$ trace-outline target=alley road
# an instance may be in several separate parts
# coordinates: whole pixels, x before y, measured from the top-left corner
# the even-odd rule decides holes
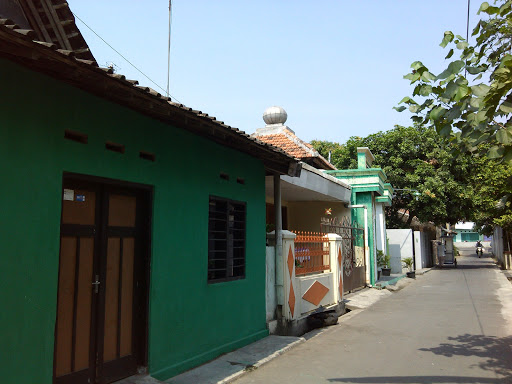
[[[339,324],[331,327],[285,354],[237,380],[236,384],[259,383],[430,383],[512,383],[512,285],[488,257],[478,258],[473,251],[459,258],[459,268],[435,269],[418,278],[403,289],[381,300],[371,307],[359,313],[351,313],[341,318]]]

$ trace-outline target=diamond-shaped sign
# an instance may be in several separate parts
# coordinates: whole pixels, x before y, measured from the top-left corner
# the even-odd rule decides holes
[[[329,291],[329,288],[328,288],[322,284],[317,281],[315,281],[311,286],[305,293],[302,298],[316,306],[318,305]]]

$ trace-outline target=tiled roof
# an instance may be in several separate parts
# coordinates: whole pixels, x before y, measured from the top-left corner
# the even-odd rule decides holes
[[[257,137],[262,141],[276,146],[282,149],[289,154],[297,158],[303,159],[315,156],[313,147],[312,149],[309,144],[301,145],[297,144],[292,138],[285,134],[271,134],[269,135],[261,136]]]
[[[255,134],[253,136],[266,143],[273,145],[282,149],[291,156],[302,160],[306,162],[314,162],[316,166],[325,169],[337,169],[318,153],[310,144],[305,142],[299,138],[292,132],[288,129],[284,128],[279,133]]]
[[[55,44],[58,48],[73,51],[76,57],[82,59],[96,61],[75,22],[75,18],[66,0],[12,0],[9,2],[3,2],[0,7],[0,18],[10,19],[25,29],[32,29],[38,41]]]
[[[169,98],[148,87],[139,86],[137,80],[130,80],[108,68],[99,68],[95,61],[77,58],[73,51],[59,49],[55,44],[32,40],[37,37],[34,31],[20,28],[9,19],[0,19],[0,58],[5,58],[70,84],[85,91],[125,106],[144,114],[207,138],[222,145],[247,153],[262,160],[268,170],[297,177],[300,173],[300,165],[298,160],[281,149],[252,137],[239,129],[229,126],[204,112],[196,110],[174,102]]]

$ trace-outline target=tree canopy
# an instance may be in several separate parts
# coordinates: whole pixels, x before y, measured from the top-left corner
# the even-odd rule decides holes
[[[457,151],[467,151],[475,153],[484,150],[488,157],[512,163],[512,57],[511,53],[512,43],[512,0],[497,0],[494,7],[485,2],[481,5],[479,13],[483,16],[471,33],[476,39],[476,43],[470,46],[464,38],[449,31],[445,32],[440,46],[450,48],[446,58],[450,60],[456,51],[459,57],[449,62],[445,70],[434,76],[422,62],[416,61],[411,65],[412,71],[404,77],[415,85],[412,95],[415,99],[407,96],[402,99],[399,107],[394,108],[401,112],[407,109],[414,114],[412,118],[414,122],[428,125],[435,128],[438,133],[458,143]],[[490,145],[481,147],[480,143],[489,143]]]
[[[392,130],[369,135],[364,138],[352,137],[343,145],[328,142],[316,141],[310,143],[324,156],[328,156],[327,150],[331,150],[331,161],[339,169],[357,168],[357,147],[369,147],[375,158],[373,167],[381,167],[388,177],[389,181],[395,189],[415,189],[421,194],[417,200],[412,191],[397,191],[392,206],[387,209],[387,221],[390,228],[409,228],[414,215],[422,222],[433,222],[437,225],[448,223],[454,224],[460,220],[470,220],[473,213],[473,200],[474,190],[471,179],[481,162],[469,154],[455,156],[451,151],[448,140],[438,135],[434,128],[419,125],[414,127],[395,126]],[[407,221],[402,220],[405,212],[409,213]]]

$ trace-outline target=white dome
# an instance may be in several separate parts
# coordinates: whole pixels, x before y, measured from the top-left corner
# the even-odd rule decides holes
[[[275,124],[283,124],[286,122],[287,118],[287,114],[285,110],[281,107],[277,106],[273,106],[266,109],[263,114],[263,118],[264,122],[268,125]]]

